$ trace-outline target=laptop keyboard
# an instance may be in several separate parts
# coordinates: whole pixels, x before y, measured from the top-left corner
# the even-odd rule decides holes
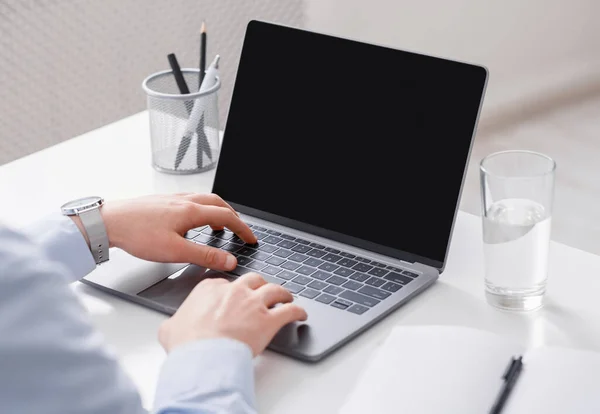
[[[196,243],[203,244],[231,252],[238,259],[238,266],[228,274],[239,276],[249,272],[258,272],[269,282],[281,285],[294,295],[314,300],[323,304],[359,315],[376,306],[419,276],[416,272],[378,262],[330,247],[329,247],[261,226],[249,224],[258,239],[258,243],[254,245],[245,244],[238,236],[228,230],[214,231],[207,226],[190,230],[185,237]]]

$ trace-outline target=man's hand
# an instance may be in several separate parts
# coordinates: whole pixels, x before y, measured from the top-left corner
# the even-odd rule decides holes
[[[226,227],[235,233],[247,243],[256,243],[257,240],[248,226],[243,222],[232,208],[217,195],[187,193],[185,194],[150,196],[124,201],[107,201],[101,210],[111,246],[118,247],[137,257],[151,261],[160,262],[191,263],[217,270],[230,270],[236,267],[237,259],[229,253],[218,249],[193,243],[183,237],[188,230],[204,225],[209,225],[217,231]]]
[[[268,284],[258,273],[248,273],[230,283],[223,279],[207,279],[197,285],[172,317],[162,324],[159,333],[159,341],[167,352],[182,344],[201,339],[225,337],[238,340],[248,345],[255,356],[263,351],[278,331],[287,323],[306,320],[307,314],[302,308],[292,303],[293,297],[285,288],[275,284]],[[282,306],[273,307],[277,304]]]

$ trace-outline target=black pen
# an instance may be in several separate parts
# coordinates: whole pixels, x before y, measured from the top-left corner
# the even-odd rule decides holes
[[[203,21],[201,26],[200,35],[200,42],[199,65],[199,79],[198,88],[200,88],[202,84],[204,77],[206,69],[206,43],[207,39],[206,26],[205,22]]]
[[[490,411],[490,414],[500,414],[516,383],[522,371],[523,365],[521,356],[516,359],[513,356],[502,378],[504,381],[503,385],[497,397],[495,402]]]

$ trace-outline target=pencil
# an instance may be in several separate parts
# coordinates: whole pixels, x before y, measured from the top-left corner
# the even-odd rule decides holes
[[[200,47],[199,70],[199,77],[198,90],[201,86],[205,74],[206,68],[206,44],[207,40],[206,25],[203,20],[201,27],[200,34]]]
[[[168,55],[168,59],[179,90],[181,94],[189,94],[190,92],[176,57],[175,54],[172,53]],[[177,169],[181,163],[191,143],[191,136],[184,136],[179,146],[175,161],[175,169]],[[191,109],[186,103],[186,109],[189,115],[191,113]],[[201,164],[197,167],[201,168]]]

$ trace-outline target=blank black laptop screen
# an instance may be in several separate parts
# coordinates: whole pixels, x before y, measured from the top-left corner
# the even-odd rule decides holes
[[[441,268],[445,259],[476,122],[485,87],[487,71],[479,66],[426,56],[266,23],[253,21],[248,25],[235,84],[213,191],[242,210],[246,207],[288,219],[279,221],[297,227],[307,224],[321,228],[316,233],[409,261],[417,260]]]

